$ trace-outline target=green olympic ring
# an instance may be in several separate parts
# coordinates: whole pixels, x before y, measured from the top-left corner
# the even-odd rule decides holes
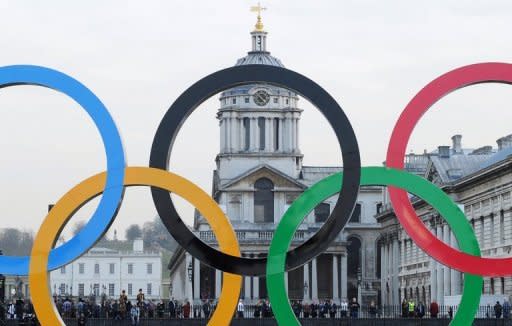
[[[280,325],[301,325],[295,316],[290,305],[285,286],[285,272],[286,253],[292,241],[294,233],[305,217],[317,205],[327,198],[339,193],[343,174],[337,173],[321,180],[305,191],[286,211],[277,227],[269,249],[267,268],[266,282],[270,301],[274,307],[273,311],[276,319]],[[423,199],[440,213],[448,223],[457,239],[460,249],[466,253],[477,256],[481,255],[480,249],[472,228],[468,222],[464,214],[443,191],[425,179],[404,171],[383,167],[364,167],[361,171],[361,186],[372,185],[392,186],[403,189]],[[450,325],[471,325],[479,305],[483,281],[483,277],[465,273],[463,292],[460,304],[456,314]]]

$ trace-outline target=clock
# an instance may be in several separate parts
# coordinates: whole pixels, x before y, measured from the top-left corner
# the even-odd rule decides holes
[[[266,91],[262,90],[257,90],[253,95],[253,99],[256,104],[260,106],[264,106],[265,105],[269,102],[270,98],[270,96]]]

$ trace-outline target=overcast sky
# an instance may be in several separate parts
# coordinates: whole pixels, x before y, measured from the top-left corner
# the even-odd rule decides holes
[[[152,139],[160,120],[171,103],[190,85],[207,74],[232,65],[249,50],[251,32],[256,16],[248,10],[256,2],[247,0],[187,1],[24,1],[1,0],[0,8],[0,65],[31,64],[48,66],[69,74],[89,87],[107,106],[122,135],[128,164],[147,166]],[[389,135],[400,112],[418,90],[437,76],[462,65],[490,61],[512,62],[512,1],[315,1],[295,0],[291,1],[266,1],[263,22],[268,33],[268,49],[289,68],[305,75],[319,83],[339,102],[351,121],[358,137],[363,164],[380,165],[384,159]],[[45,216],[48,203],[53,203],[78,182],[105,169],[105,156],[100,137],[92,122],[81,108],[64,95],[51,90],[29,86],[4,88],[0,92],[0,142],[2,153],[0,164],[0,192],[1,226],[37,229]],[[464,147],[496,146],[496,138],[512,133],[511,118],[512,87],[506,85],[486,84],[463,89],[444,98],[419,123],[409,145],[409,151],[419,152],[450,144],[452,134],[461,133]],[[200,107],[184,125],[177,139],[171,158],[172,171],[194,181],[209,193],[215,156],[219,148],[218,123],[215,118],[218,102],[216,97]],[[341,155],[332,130],[326,127],[326,120],[303,99],[300,104],[304,111],[301,121],[300,143],[306,165],[341,165]],[[115,228],[122,236],[127,225],[151,220],[156,214],[148,188],[129,188],[118,217],[110,232]],[[71,223],[87,219],[98,201],[94,201],[79,211]],[[192,222],[192,208],[181,202],[180,207],[188,222]]]

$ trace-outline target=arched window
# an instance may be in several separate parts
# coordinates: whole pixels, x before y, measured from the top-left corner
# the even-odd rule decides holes
[[[317,205],[314,210],[315,222],[317,223],[326,221],[329,215],[330,211],[330,205],[326,203],[321,203]]]
[[[271,180],[265,178],[261,178],[255,182],[254,186],[255,190],[254,195],[254,223],[274,223],[274,195],[273,190],[274,186]]]

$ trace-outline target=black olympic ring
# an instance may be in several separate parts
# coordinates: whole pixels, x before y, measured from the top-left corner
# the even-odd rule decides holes
[[[343,167],[344,175],[340,194],[331,214],[317,233],[302,244],[287,253],[286,270],[297,268],[326,250],[348,221],[355,206],[359,190],[361,169],[360,155],[357,140],[350,122],[337,102],[320,86],[305,76],[281,67],[262,65],[243,65],[221,70],[207,76],[195,83],[179,96],[165,114],[157,130],[152,145],[149,164],[151,167],[168,170],[170,155],[174,141],[181,126],[190,114],[203,102],[212,96],[224,90],[238,86],[257,83],[266,83],[290,89],[302,95],[320,110],[334,130],[342,151]],[[169,192],[151,186],[152,197],[158,213],[167,229],[184,250],[203,263],[212,267],[226,272],[250,276],[265,275],[267,258],[243,258],[225,254],[209,246],[194,235],[184,223],[175,208]]]

